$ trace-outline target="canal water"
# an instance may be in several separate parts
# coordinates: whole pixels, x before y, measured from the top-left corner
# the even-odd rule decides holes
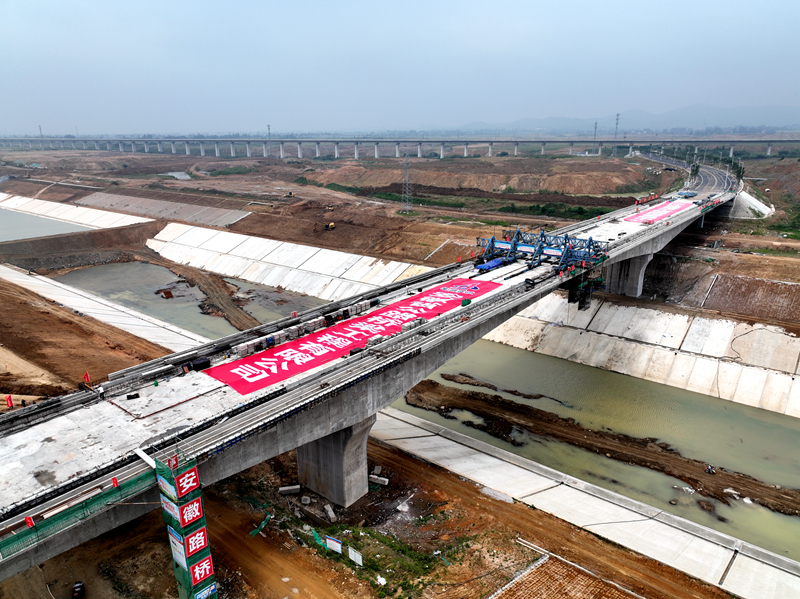
[[[25,239],[90,230],[91,228],[42,217],[31,215],[4,209],[0,209],[0,242]]]
[[[72,271],[53,279],[181,327],[185,329],[212,339],[232,334],[238,331],[222,317],[203,314],[199,306],[207,298],[198,287],[192,286],[164,267],[139,262],[105,264]],[[235,297],[243,303],[242,307],[261,323],[270,322],[290,315],[292,311],[300,311],[327,303],[321,299],[234,279],[225,280],[238,288]]]
[[[682,455],[753,476],[768,483],[796,488],[800,486],[800,420],[723,400],[487,341],[482,339],[443,366],[429,378],[457,388],[488,391],[446,381],[439,375],[465,373],[501,388],[546,396],[535,400],[497,392],[505,398],[567,417],[590,429],[605,429],[637,437],[654,437],[675,447]],[[525,457],[552,468],[796,560],[800,560],[800,517],[785,516],[743,501],[734,501],[728,506],[709,498],[702,498],[714,504],[716,513],[704,512],[695,501],[701,497],[688,493],[683,481],[641,467],[620,463],[605,456],[520,431],[515,440],[524,444],[516,447],[462,423],[478,419],[468,411],[460,410],[456,420],[442,418],[436,413],[409,406],[400,398],[394,407]]]
[[[669,444],[685,456],[750,475],[771,484],[800,488],[800,420],[789,417],[487,341],[481,340],[443,366],[431,378],[449,386],[472,388],[442,380],[440,373],[465,373],[501,388],[545,396],[536,400],[498,392],[506,398],[568,417],[590,429],[606,429],[637,437],[653,437]],[[513,446],[462,423],[477,418],[466,410],[456,412],[457,420],[446,419],[433,412],[410,407],[400,398],[393,406],[550,467],[785,556],[800,561],[800,517],[785,516],[743,501],[732,501],[730,506],[705,498],[715,505],[715,513],[704,512],[697,504],[698,496],[687,493],[683,481],[639,467],[623,464],[601,455],[522,432],[515,437],[523,446]],[[223,319],[202,314],[197,306],[205,297],[165,268],[141,263],[101,265],[64,274],[58,280],[212,338],[233,333],[233,328]],[[325,301],[235,280],[229,280],[237,286],[247,309],[259,322],[267,322]],[[166,288],[173,294],[171,299],[164,298]]]

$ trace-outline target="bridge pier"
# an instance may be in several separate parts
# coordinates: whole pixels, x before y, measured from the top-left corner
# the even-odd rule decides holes
[[[603,145],[601,141],[598,145],[597,157],[598,156],[602,156],[603,150]]]
[[[340,157],[339,148],[339,144],[340,143],[336,142],[334,144],[334,157],[335,159],[339,159]]]
[[[263,141],[262,146],[262,153],[263,157],[268,157],[269,155],[268,143]]]
[[[246,154],[248,158],[252,157],[251,143],[250,142],[246,142]]]
[[[372,414],[362,421],[301,446],[297,448],[297,457],[298,479],[301,484],[328,499],[339,506],[348,507],[368,492],[368,482],[367,477],[368,467],[366,450],[369,432],[376,420],[376,415]]]
[[[321,155],[320,150],[320,142],[315,142],[315,147],[316,157],[319,158],[320,158]]]
[[[423,144],[419,143],[417,145],[417,154],[418,158],[421,158],[422,156],[422,145]]]
[[[441,142],[440,147],[440,159],[443,159],[444,157],[445,148],[445,144]]]
[[[398,142],[397,141],[395,149],[396,153],[396,158],[399,158],[400,156],[400,143]]]
[[[110,151],[110,142],[108,142],[106,143],[107,149],[107,151]],[[51,149],[52,147],[52,141],[51,143]]]
[[[143,144],[145,153],[149,153],[149,149],[147,141],[144,141]]]
[[[358,142],[354,142],[354,157],[357,161],[359,158],[359,144]]]
[[[279,145],[279,155],[281,159],[284,159],[285,157],[285,149],[284,142],[280,142]]]
[[[175,142],[170,142],[171,144],[171,152],[172,154],[176,154],[176,146]]]
[[[236,154],[236,152],[234,142],[230,142],[230,153],[232,158],[235,158]]]
[[[768,144],[767,149],[766,156],[769,157],[771,156],[772,146],[772,144]]]
[[[491,157],[492,157],[493,153],[493,142],[489,142],[488,147],[488,156]]]
[[[303,155],[302,142],[298,141],[297,146],[297,154],[299,159],[303,159]]]
[[[697,229],[702,229],[704,226],[704,222],[705,214],[702,214],[697,220],[695,224]]]
[[[574,143],[570,142],[569,147],[569,155],[573,155],[574,153]]]
[[[134,153],[136,152],[136,145],[135,141],[131,141],[131,152]]]
[[[188,141],[187,140],[184,144],[185,148],[185,153],[186,155],[190,155],[191,154],[190,145]]]
[[[468,142],[465,142],[464,147],[464,157],[467,157],[468,155],[468,149],[469,145]]]
[[[541,144],[541,155],[545,155],[545,150],[546,144],[547,143],[543,142]]]
[[[612,264],[607,267],[607,292],[633,297],[639,297],[642,292],[645,270],[654,255],[651,253],[634,257]]]
[[[204,157],[206,155],[205,152],[204,142],[202,141],[199,142],[200,151],[200,155]]]
[[[376,159],[380,157],[379,150],[379,144],[376,142],[374,145],[374,156]]]
[[[519,148],[519,143],[517,142],[515,142],[514,147],[514,156],[518,156]]]
[[[159,153],[162,153],[163,151],[163,145],[161,141],[157,142],[157,149]]]
[[[733,144],[730,148],[729,155],[730,158],[733,158],[734,156],[734,147]]]
[[[118,142],[120,152],[124,152],[123,144],[122,142]]]
[[[218,142],[214,142],[215,151],[215,155],[216,157],[220,157],[220,151],[219,144]],[[174,154],[174,149],[173,152]]]

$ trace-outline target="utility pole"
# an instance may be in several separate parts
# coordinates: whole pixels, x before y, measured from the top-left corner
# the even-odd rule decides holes
[[[41,125],[39,125],[40,135],[41,138],[43,138],[43,134]]]
[[[597,121],[596,119],[594,126],[594,133],[593,144],[592,153],[596,155],[596,147],[597,127]]]
[[[269,123],[268,126],[268,134],[267,153],[267,157],[271,157],[271,129]]]
[[[620,114],[621,113],[616,113],[615,133],[614,134],[614,145],[612,151],[612,156],[616,158],[616,148],[617,150],[616,144]]]
[[[412,198],[410,182],[410,175],[408,154],[405,154],[404,165],[403,182],[402,191],[401,210],[400,212],[404,214],[410,214],[412,210]]]

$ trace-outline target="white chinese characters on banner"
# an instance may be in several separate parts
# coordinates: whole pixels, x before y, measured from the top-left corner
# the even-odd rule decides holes
[[[191,566],[190,569],[192,584],[194,586],[201,582],[213,574],[213,565],[211,556],[209,556],[204,559],[199,561]]]
[[[197,467],[194,467],[176,476],[175,479],[178,497],[183,497],[189,493],[200,487],[200,482]]]
[[[186,551],[187,556],[191,556],[200,551],[208,547],[207,527],[203,527],[192,533],[187,535],[185,539]]]
[[[343,321],[317,333],[312,333],[251,356],[204,370],[205,374],[229,385],[239,393],[244,395],[260,390],[347,355],[353,349],[365,347],[369,340],[377,336],[386,336],[401,332],[404,324],[420,318],[431,319],[459,307],[465,299],[473,299],[497,289],[501,284],[488,281],[473,281],[466,279],[458,279],[377,310],[370,314]]]
[[[181,526],[185,528],[193,522],[201,518],[203,514],[201,498],[199,497],[183,505],[179,508]]]

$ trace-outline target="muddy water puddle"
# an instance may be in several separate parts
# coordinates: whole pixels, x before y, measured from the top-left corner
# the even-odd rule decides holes
[[[164,267],[140,262],[129,262],[100,265],[73,271],[59,276],[55,280],[88,292],[212,339],[229,335],[238,331],[223,318],[202,313],[200,305],[207,297],[198,287],[189,284]],[[326,302],[317,298],[271,288],[235,279],[225,279],[239,289],[234,296],[244,309],[260,322],[264,323],[290,315],[292,311],[301,311]]]
[[[4,209],[0,209],[0,242],[34,238],[90,230],[91,228],[74,224]]]
[[[714,398],[482,340],[447,363],[429,378],[453,387],[495,393],[488,390],[446,381],[439,374],[465,374],[503,389],[543,395],[541,399],[528,399],[498,391],[502,397],[573,419],[586,428],[618,432],[637,437],[654,437],[671,445],[683,455],[752,476],[771,484],[797,488],[800,482],[800,420]],[[625,464],[579,448],[517,430],[513,438],[523,445],[519,446],[504,442],[463,423],[479,419],[462,409],[453,421],[426,410],[409,407],[401,398],[395,407],[563,472],[799,561],[800,551],[796,540],[800,534],[800,517],[782,515],[743,500],[731,500],[731,506],[703,497],[715,507],[713,512],[704,511],[696,501],[701,498],[678,479],[640,467]]]

